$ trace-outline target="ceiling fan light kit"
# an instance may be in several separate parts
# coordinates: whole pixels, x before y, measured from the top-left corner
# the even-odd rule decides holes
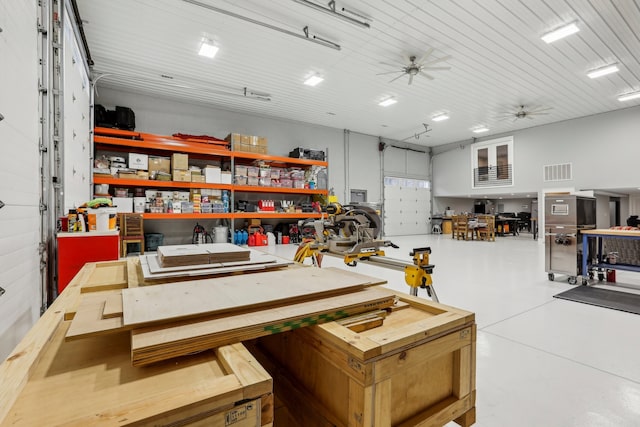
[[[411,85],[415,76],[421,76],[431,80],[435,78],[424,71],[441,70],[449,70],[450,67],[433,66],[436,64],[449,60],[452,56],[446,56],[429,61],[427,60],[434,50],[434,48],[430,48],[419,61],[415,55],[408,56],[408,65],[400,67],[400,70],[396,71],[378,73],[377,75],[393,74],[400,73],[398,76],[389,81],[389,83],[394,82],[405,75],[409,76],[408,84]],[[381,62],[382,65],[397,66],[395,65]]]
[[[579,27],[578,27],[576,22],[574,21],[548,33],[547,33],[540,38],[548,44],[549,44],[573,34],[574,34],[580,31]]]

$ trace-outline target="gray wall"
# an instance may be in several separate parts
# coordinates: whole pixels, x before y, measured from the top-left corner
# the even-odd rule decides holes
[[[514,137],[514,186],[494,189],[475,190],[471,188],[471,155],[468,141],[434,148],[433,171],[433,188],[435,197],[464,197],[485,194],[536,192],[546,188],[571,187],[578,189],[602,189],[632,187],[640,187],[640,175],[637,171],[640,154],[640,106],[523,130],[511,133]],[[573,180],[551,183],[543,183],[543,164],[573,163]],[[487,140],[505,135],[496,135],[482,139]]]

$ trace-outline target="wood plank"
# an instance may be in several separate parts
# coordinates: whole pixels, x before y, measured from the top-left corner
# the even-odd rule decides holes
[[[103,310],[102,318],[107,319],[117,317],[122,317],[122,294],[120,290],[118,290],[106,296],[105,303]]]
[[[140,366],[226,344],[278,333],[298,328],[327,322],[377,308],[384,308],[393,305],[395,295],[388,290],[380,288],[368,288],[357,292],[279,307],[274,309],[266,309],[243,315],[231,315],[226,317],[204,321],[173,326],[166,325],[132,330],[132,359],[134,366]]]
[[[303,268],[268,272],[248,276],[243,275],[184,282],[171,284],[124,289],[123,294],[124,325],[137,327],[202,316],[265,307],[285,301],[289,303],[359,290],[365,287],[384,283],[383,280],[334,268]]]
[[[256,398],[245,393],[244,388],[235,372],[226,372],[213,352],[204,352],[179,362],[159,364],[150,369],[140,369],[130,366],[129,335],[123,334],[71,342],[62,342],[67,325],[62,323],[55,333],[50,345],[45,348],[41,361],[34,370],[31,379],[4,421],[8,425],[31,425],[35,426],[54,425],[97,426],[128,425],[181,425],[185,418],[190,419],[232,410],[235,404],[248,398]],[[244,354],[235,348],[234,353],[247,362],[254,359],[245,349]],[[70,395],[82,396],[82,399],[69,399]],[[256,375],[256,381],[264,382]],[[246,384],[251,385],[247,377]]]
[[[228,374],[234,374],[242,385],[245,398],[271,393],[273,389],[273,380],[269,374],[246,349],[242,344],[237,343],[232,345],[223,346],[216,349],[216,356]]]
[[[81,293],[99,292],[100,291],[127,288],[128,282],[127,265],[125,261],[107,261],[109,262],[92,263],[92,269],[86,277],[81,286]]]
[[[38,321],[36,326],[31,329],[13,351],[0,366],[0,378],[2,378],[2,387],[0,387],[0,420],[4,420],[15,401],[20,394],[41,357],[43,348],[49,343],[65,314],[67,306],[73,304],[80,292],[80,285],[86,278],[94,263],[86,265],[74,278]]]
[[[250,260],[238,262],[229,262],[210,264],[203,264],[182,266],[165,268],[160,267],[156,255],[140,255],[140,264],[144,278],[150,285],[152,281],[161,280],[165,282],[173,279],[180,278],[194,279],[198,276],[211,276],[242,272],[280,268],[293,264],[292,261],[281,259],[263,254],[264,256],[257,256]]]
[[[160,246],[157,250],[157,256],[161,267],[174,267],[190,265],[209,264],[223,262],[246,261],[250,260],[250,250],[230,243],[218,243],[216,244],[188,245]]]
[[[118,332],[124,330],[122,317],[103,318],[103,314],[106,300],[109,294],[105,292],[96,292],[98,293],[85,294],[80,303],[66,335],[66,340],[71,340],[79,338],[84,338]]]

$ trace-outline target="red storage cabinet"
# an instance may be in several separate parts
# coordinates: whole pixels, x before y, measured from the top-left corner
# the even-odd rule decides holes
[[[87,262],[115,260],[119,259],[119,231],[98,232],[84,232],[66,233],[62,232],[57,234],[58,258],[58,293],[61,293],[73,278]]]

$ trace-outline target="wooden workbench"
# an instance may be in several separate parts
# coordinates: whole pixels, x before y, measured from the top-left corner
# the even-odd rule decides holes
[[[148,368],[136,368],[131,365],[129,335],[125,333],[65,342],[64,337],[70,323],[64,320],[65,312],[76,303],[84,277],[95,268],[95,263],[88,263],[33,327],[0,368],[0,426],[117,425],[201,425],[247,427],[272,425],[272,379],[241,343],[222,347],[177,360],[160,363]]]

